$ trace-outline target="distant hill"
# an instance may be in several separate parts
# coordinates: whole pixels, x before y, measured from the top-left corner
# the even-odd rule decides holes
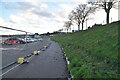
[[[52,40],[57,42],[63,47],[64,51],[67,56],[70,63],[68,66],[69,71],[70,71],[75,78],[118,78],[118,47],[120,46],[118,43],[118,27],[120,27],[120,21],[118,21],[110,24],[97,27],[97,26],[84,31],[81,31],[69,34],[60,34],[51,37]]]

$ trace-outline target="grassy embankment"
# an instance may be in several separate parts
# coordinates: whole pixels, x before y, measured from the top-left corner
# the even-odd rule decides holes
[[[62,34],[56,35],[50,38],[54,41],[57,42],[63,47],[64,51],[68,58],[70,62],[70,63],[68,66],[69,71],[71,71],[72,75],[76,78],[111,78],[117,78],[118,74],[117,75],[118,69],[118,34],[118,26],[120,23],[120,22],[116,22],[114,23],[98,27],[96,27],[89,29],[85,31],[81,31],[69,34]]]

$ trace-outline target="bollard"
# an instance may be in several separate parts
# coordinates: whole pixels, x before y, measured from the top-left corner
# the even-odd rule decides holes
[[[39,39],[42,41],[44,39]]]
[[[34,51],[33,53],[34,55],[38,55],[40,53],[38,51]]]
[[[22,63],[26,60],[23,58],[18,58],[18,62],[16,63]]]

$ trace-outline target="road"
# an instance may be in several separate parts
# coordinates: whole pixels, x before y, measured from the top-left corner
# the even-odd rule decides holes
[[[50,44],[50,46],[46,49],[44,50],[46,51],[40,51],[42,52],[38,55],[32,57],[29,63],[25,64],[23,64],[19,66],[11,71],[4,75],[3,74],[3,78],[68,78],[69,75],[67,69],[66,62],[63,55],[62,51],[60,47],[57,43],[54,42],[49,40],[50,39],[44,39],[44,41],[42,42],[38,42],[32,43],[27,45],[27,47],[22,47],[25,45],[20,45],[15,48],[19,48],[17,47],[23,48],[21,49],[27,48],[27,52],[26,49],[24,50],[19,51],[21,50],[15,51],[19,53],[13,53],[13,51],[9,50],[8,51],[12,51],[9,54],[12,59],[11,61],[13,60],[15,60],[20,54],[20,56],[24,56],[26,53],[26,55],[34,51],[35,50],[39,50],[44,46],[48,44]],[[6,57],[3,62],[5,63],[3,64],[8,63],[10,62],[10,60],[9,59],[8,61]],[[8,53],[9,52],[5,53],[6,51],[3,52],[3,54],[6,54],[2,56],[4,57],[8,54]]]
[[[46,40],[48,39],[44,39],[44,41],[39,41],[31,43],[24,44],[10,45],[2,45],[2,66],[5,66],[10,63],[14,61],[18,61],[16,60],[20,57],[23,57],[34,52],[35,50],[39,50],[42,49],[43,46],[49,44],[50,42]]]

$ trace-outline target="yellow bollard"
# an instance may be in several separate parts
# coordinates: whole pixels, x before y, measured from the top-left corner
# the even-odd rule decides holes
[[[38,51],[33,51],[35,52],[32,54],[37,55],[39,54]]]
[[[25,59],[23,58],[18,58],[18,62],[16,63],[23,63]]]
[[[42,41],[44,39],[39,39]]]

